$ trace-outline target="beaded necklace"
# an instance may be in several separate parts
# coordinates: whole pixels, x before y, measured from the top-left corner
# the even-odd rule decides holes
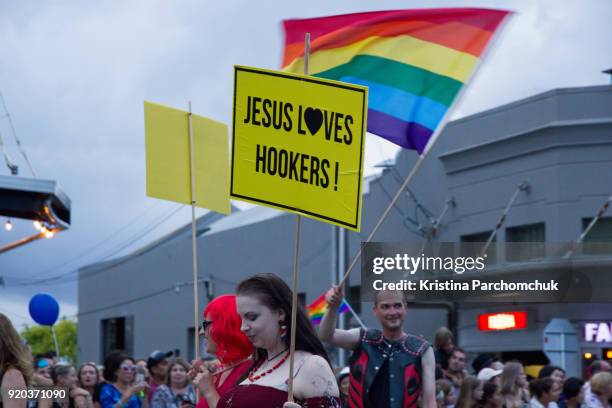
[[[269,374],[278,368],[286,361],[290,354],[288,350],[287,352],[274,366],[258,375],[255,374],[263,363],[263,360],[255,367],[250,371],[247,377],[250,382],[254,382],[259,379]]]

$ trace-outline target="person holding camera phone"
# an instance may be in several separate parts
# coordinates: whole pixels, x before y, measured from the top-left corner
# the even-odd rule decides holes
[[[191,383],[187,375],[190,369],[189,364],[184,359],[177,357],[170,361],[168,368],[169,368],[166,384],[159,385],[155,391],[151,399],[150,408],[182,408],[193,407],[196,402],[195,390]]]
[[[104,377],[107,381],[102,387],[100,391],[100,402],[101,408],[148,408],[148,401],[144,396],[144,392],[148,386],[145,382],[135,383],[135,376],[136,366],[133,359],[123,352],[116,351],[109,354],[105,360]]]

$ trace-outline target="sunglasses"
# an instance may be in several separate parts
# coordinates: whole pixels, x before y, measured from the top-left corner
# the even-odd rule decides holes
[[[201,327],[203,331],[207,331],[205,330],[214,322],[211,320],[206,320],[202,321]]]
[[[136,369],[137,368],[133,365],[124,364],[120,365],[121,370],[127,372],[134,372]]]

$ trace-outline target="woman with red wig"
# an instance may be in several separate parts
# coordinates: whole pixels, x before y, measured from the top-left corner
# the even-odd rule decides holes
[[[198,386],[201,396],[196,408],[215,408],[221,396],[236,385],[239,379],[243,378],[250,367],[251,363],[250,357],[253,352],[253,346],[244,333],[240,330],[241,320],[237,312],[236,295],[222,295],[211,301],[206,307],[203,314],[203,320],[199,334],[206,338],[206,352],[217,356],[218,363],[206,364],[201,366],[194,382]]]

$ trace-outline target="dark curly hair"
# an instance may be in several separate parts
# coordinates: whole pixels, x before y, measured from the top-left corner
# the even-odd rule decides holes
[[[112,352],[108,354],[105,360],[104,367],[104,373],[103,375],[106,381],[111,382],[117,381],[116,375],[116,371],[120,368],[121,363],[126,360],[130,360],[133,364],[135,360],[123,351],[118,350]]]

